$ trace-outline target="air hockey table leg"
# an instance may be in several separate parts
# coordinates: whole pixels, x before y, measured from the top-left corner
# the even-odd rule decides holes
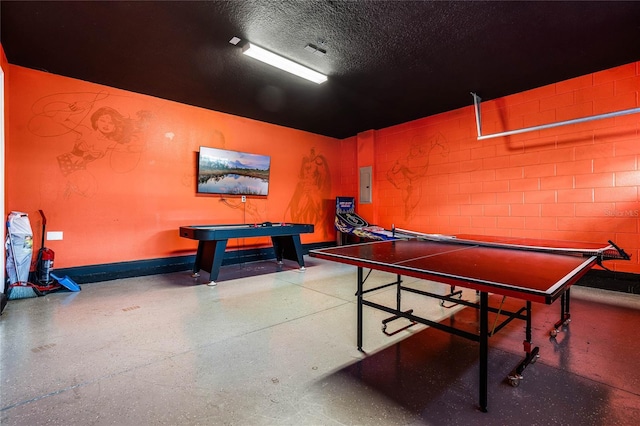
[[[278,259],[277,264],[278,271],[281,271],[284,264],[285,263],[281,260],[279,260]],[[300,266],[299,269],[299,271],[303,272],[307,270],[306,269],[305,266]]]
[[[305,266],[300,235],[292,235],[290,236],[275,236],[271,237],[273,246],[276,256],[277,261],[281,266],[283,259],[293,260],[297,262],[301,271],[305,271]]]
[[[209,278],[210,282],[206,284],[214,287],[219,274],[227,244],[227,240],[218,240],[204,241],[199,241],[196,257],[192,271],[192,278],[196,278],[200,277],[200,271],[203,270],[209,273]]]
[[[191,275],[192,278],[196,279],[200,277],[200,273],[198,272],[193,272]],[[207,282],[207,286],[215,286],[218,284],[213,280],[208,283]]]

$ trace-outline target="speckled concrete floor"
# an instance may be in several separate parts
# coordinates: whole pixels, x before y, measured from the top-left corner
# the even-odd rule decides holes
[[[478,344],[419,325],[388,338],[381,331],[380,322],[387,314],[365,307],[364,355],[356,350],[355,268],[310,258],[304,273],[287,264],[282,272],[274,273],[275,265],[271,262],[224,267],[217,287],[208,287],[193,280],[187,272],[83,285],[80,293],[54,293],[44,297],[11,301],[0,318],[0,425],[423,425],[638,425],[640,417],[640,344],[636,336],[640,317],[640,296],[574,286],[572,293],[572,323],[554,340],[547,333],[558,316],[559,306],[534,305],[534,343],[540,346],[541,359],[526,369],[522,383],[514,389],[504,378],[519,361],[522,354],[523,324],[514,322],[489,341],[489,413],[478,411]],[[468,325],[475,322],[475,310],[444,309],[436,302],[408,294],[403,305],[436,318]],[[395,290],[387,289],[371,293],[373,299],[394,304]],[[367,283],[370,288],[390,280],[390,275],[374,271]],[[426,282],[414,283],[445,293],[449,288]],[[475,298],[475,292],[465,292],[464,298]]]

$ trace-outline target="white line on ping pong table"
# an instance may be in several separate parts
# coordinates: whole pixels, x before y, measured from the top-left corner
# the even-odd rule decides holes
[[[588,249],[589,248],[580,248],[560,247],[517,244],[507,242],[493,241],[487,241],[459,238],[452,235],[434,234],[422,233],[415,231],[407,230],[400,228],[395,228],[395,231],[413,236],[426,241],[441,242],[448,242],[454,244],[468,244],[477,246],[493,248],[516,249],[531,251],[550,252],[554,253],[577,254],[592,256],[597,255],[602,255],[604,252],[615,249],[611,244],[604,247]]]
[[[394,265],[399,265],[406,262],[410,262],[422,259],[424,259],[441,255],[459,252],[460,251],[464,251],[472,248],[476,248],[481,247],[478,245],[469,245],[462,247],[445,251],[441,251],[427,255],[420,256],[413,258],[404,260],[397,262],[391,263]]]

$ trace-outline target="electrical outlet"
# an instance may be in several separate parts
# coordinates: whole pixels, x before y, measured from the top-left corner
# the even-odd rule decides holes
[[[246,196],[242,196],[241,199],[242,203],[245,203],[246,201]]]
[[[51,241],[56,240],[63,240],[63,232],[61,231],[51,231],[47,232],[47,240]]]

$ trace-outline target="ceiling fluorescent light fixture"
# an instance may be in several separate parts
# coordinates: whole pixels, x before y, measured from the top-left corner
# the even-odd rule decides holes
[[[315,83],[320,84],[327,81],[327,76],[278,55],[260,47],[247,42],[243,49],[244,54],[275,67],[311,81]]]

